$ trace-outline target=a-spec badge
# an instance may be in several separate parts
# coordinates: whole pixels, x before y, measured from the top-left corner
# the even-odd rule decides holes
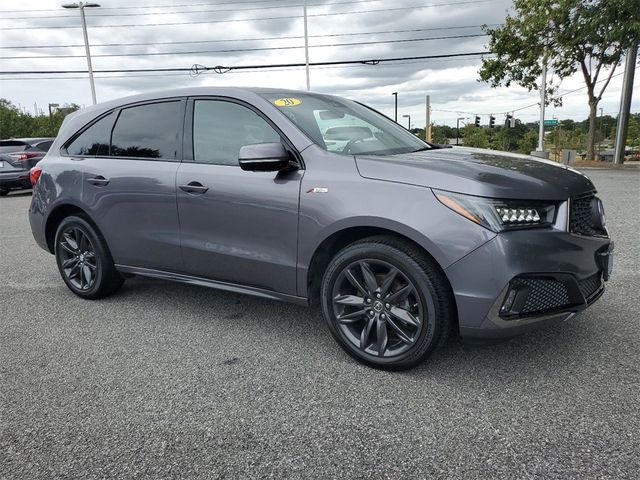
[[[328,188],[322,187],[313,187],[308,190],[307,193],[326,193],[328,192]]]

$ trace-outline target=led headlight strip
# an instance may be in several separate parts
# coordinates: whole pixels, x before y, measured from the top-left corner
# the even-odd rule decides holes
[[[495,232],[518,228],[527,228],[548,226],[553,223],[556,208],[555,203],[524,200],[498,199],[482,197],[443,191],[433,190],[435,196],[442,204],[473,222]]]

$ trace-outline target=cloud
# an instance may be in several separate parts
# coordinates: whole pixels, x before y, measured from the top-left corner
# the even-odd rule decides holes
[[[303,46],[302,0],[246,1],[222,0],[210,6],[200,5],[189,7],[170,5],[203,4],[202,0],[150,0],[139,5],[168,5],[164,8],[120,8],[134,6],[123,0],[102,0],[102,8],[87,10],[87,20],[95,70],[134,68],[188,68],[195,63],[210,66],[304,63],[304,48],[281,48]],[[484,51],[487,37],[462,38],[390,43],[366,43],[403,39],[419,39],[481,33],[480,24],[501,24],[511,4],[510,0],[467,1],[457,0],[394,0],[360,1],[312,0],[308,9],[310,60],[316,62],[422,56]],[[537,101],[537,94],[519,88],[495,89],[477,81],[480,57],[461,57],[368,65],[311,67],[312,90],[345,96],[365,102],[389,115],[393,114],[393,92],[398,92],[400,113],[412,115],[412,124],[423,126],[425,117],[424,97],[430,94],[434,121],[452,124],[458,116],[476,113],[503,113]],[[15,10],[38,10],[32,13],[3,13],[0,26],[21,28],[2,31],[0,46],[51,45],[58,47],[42,49],[0,49],[0,56],[15,56],[21,58],[2,60],[1,70],[86,70],[78,11],[62,10],[55,0],[23,0]],[[304,68],[204,74],[194,78],[186,74],[96,74],[97,100],[102,101],[144,91],[199,85],[243,85],[304,89],[305,83]],[[34,101],[45,111],[47,103],[90,104],[90,91],[86,76],[77,74],[69,78],[27,79],[8,80],[0,76],[0,95],[33,111]],[[563,110],[550,109],[550,114],[581,119],[588,113],[584,92],[578,92],[566,97]],[[616,113],[622,77],[615,77],[601,103],[606,113]],[[169,52],[209,51],[195,54],[112,57],[100,56],[107,54],[160,53]],[[584,84],[577,75],[563,83],[562,90],[579,88]],[[525,121],[535,120],[538,110],[533,107],[517,113]],[[63,26],[72,28],[31,28],[38,25]],[[204,21],[194,24],[145,26],[151,24],[175,24]],[[61,18],[18,18],[14,17],[56,16]],[[42,60],[24,57],[50,55]],[[450,4],[417,9],[430,4]],[[637,97],[632,108],[637,109],[640,101]],[[106,26],[140,24],[134,27]],[[208,43],[167,43],[204,41]],[[77,55],[62,59],[60,55]]]

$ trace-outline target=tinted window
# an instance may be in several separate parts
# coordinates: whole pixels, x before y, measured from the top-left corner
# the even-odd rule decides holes
[[[193,136],[194,158],[196,162],[238,166],[239,151],[242,146],[250,144],[280,142],[280,135],[261,117],[249,108],[231,102],[207,100],[197,100],[194,106],[194,119]]]
[[[110,113],[94,123],[72,141],[66,148],[68,154],[73,156],[88,155],[94,156],[97,155],[109,155],[109,138],[113,124],[114,114]]]
[[[176,156],[176,149],[178,136],[181,105],[179,101],[158,103],[127,108],[122,110],[117,120],[113,131],[111,143],[111,156],[153,158],[174,160]]]
[[[38,144],[36,147],[40,150],[44,152],[47,152],[50,148],[53,142],[54,141],[46,141]]]

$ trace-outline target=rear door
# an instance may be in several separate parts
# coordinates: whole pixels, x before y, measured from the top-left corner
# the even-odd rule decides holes
[[[185,145],[185,158],[179,168],[177,178],[177,193],[183,257],[186,271],[193,275],[291,294],[296,294],[297,225],[298,221],[299,191],[303,170],[298,170],[285,173],[242,171],[238,163],[238,156],[241,145],[287,141],[270,121],[251,106],[229,99],[196,98],[189,101],[186,118]]]
[[[175,180],[181,154],[182,133],[185,100],[172,99],[128,106],[110,113],[101,119],[81,138],[68,147],[68,154],[79,160],[78,167],[82,169],[82,202],[105,236],[116,264],[154,269],[181,271],[183,265],[180,252]]]

